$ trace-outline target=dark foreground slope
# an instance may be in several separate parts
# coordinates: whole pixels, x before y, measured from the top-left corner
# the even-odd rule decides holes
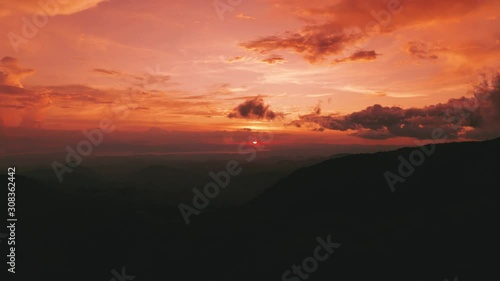
[[[90,194],[52,190],[25,178],[19,178],[19,249],[19,274],[30,278],[50,275],[53,280],[109,280],[114,277],[110,272],[114,268],[120,271],[125,265],[127,274],[136,276],[136,280],[282,280],[282,274],[294,265],[301,265],[304,259],[313,255],[318,237],[342,244],[309,275],[307,280],[451,280],[456,276],[461,280],[500,280],[500,274],[497,270],[500,259],[499,197],[500,153],[500,139],[470,143],[450,143],[436,146],[435,151],[402,183],[397,183],[395,192],[391,191],[384,176],[386,170],[398,174],[399,155],[406,159],[415,148],[373,154],[353,155],[331,160],[294,172],[251,202],[239,208],[218,210],[195,217],[189,226],[184,225],[176,208],[164,205],[152,194],[142,194],[132,190]]]

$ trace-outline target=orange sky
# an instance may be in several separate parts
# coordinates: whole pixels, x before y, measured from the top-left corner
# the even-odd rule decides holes
[[[463,97],[472,98],[475,84],[497,72],[500,65],[500,1],[492,0],[437,1],[429,0],[308,0],[179,1],[161,0],[101,0],[71,1],[41,0],[42,8],[37,0],[0,0],[0,32],[3,36],[0,42],[0,124],[6,128],[17,127],[51,130],[78,130],[97,127],[103,118],[113,119],[119,131],[143,131],[152,127],[181,131],[236,131],[245,128],[277,131],[296,136],[294,140],[340,143],[410,143],[413,138],[425,139],[431,129],[448,125],[436,120],[440,113],[429,113],[437,103],[448,104],[449,99]],[[463,138],[480,138],[487,125],[496,127],[498,99],[494,96],[480,107],[483,122],[479,125],[469,119],[457,136]],[[409,108],[423,109],[416,116]],[[389,125],[387,118],[400,118]],[[479,134],[464,134],[475,129]]]

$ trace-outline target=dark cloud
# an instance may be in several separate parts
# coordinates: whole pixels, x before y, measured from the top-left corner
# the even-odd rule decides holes
[[[2,64],[7,65],[13,65],[17,64],[17,59],[12,57],[7,56],[7,57],[2,58],[0,61]]]
[[[30,92],[29,91],[23,88],[13,86],[5,85],[0,85],[0,95],[13,95],[24,94],[28,92]],[[0,74],[1,76],[1,72]]]
[[[347,32],[340,28],[335,24],[327,24],[318,26],[309,26],[298,32],[288,32],[279,36],[269,36],[246,42],[239,44],[245,48],[263,54],[267,54],[272,51],[290,49],[300,54],[311,63],[320,62],[328,56],[341,54],[348,46],[360,41],[363,37],[363,33]]]
[[[191,96],[182,97],[179,99],[190,100],[197,100],[204,99],[210,96],[208,95],[195,95]]]
[[[277,118],[281,118],[284,117],[284,114],[279,112],[275,112],[269,109],[269,105],[265,105],[264,100],[256,96],[255,98],[247,100],[236,107],[226,116],[230,118],[255,119],[262,119],[273,120]]]
[[[350,135],[371,139],[384,139],[398,137],[411,137],[419,139],[430,139],[434,130],[439,127],[451,138],[464,137],[480,139],[490,136],[498,136],[500,132],[500,75],[496,74],[489,83],[487,81],[475,86],[474,97],[464,97],[457,99],[450,99],[447,103],[428,106],[421,108],[384,107],[377,104],[360,111],[341,116],[337,115],[322,115],[317,111],[308,115],[300,116],[298,120],[293,121],[289,125],[317,130],[321,128],[331,130],[346,131],[350,130],[355,131]]]
[[[114,76],[119,76],[123,74],[119,71],[103,69],[100,68],[96,68],[91,71],[102,74]]]
[[[368,51],[362,51],[362,50],[356,52],[348,58],[351,60],[374,60],[380,54],[377,54],[374,50]]]
[[[431,44],[418,41],[411,41],[407,43],[405,47],[405,51],[412,56],[421,59],[438,59],[437,52],[439,52],[445,50],[445,49],[435,44]]]
[[[339,63],[353,61],[371,61],[376,59],[380,54],[378,54],[373,50],[369,51],[365,51],[361,50],[357,51],[348,57],[341,59],[335,59],[333,62],[334,64]]]
[[[286,61],[285,60],[282,56],[274,55],[272,55],[260,61],[270,64],[274,64],[282,62]]]
[[[318,105],[314,107],[313,112],[313,114],[317,115],[321,114],[321,104],[318,104]]]
[[[370,130],[362,129],[355,132],[349,135],[356,136],[362,138],[368,139],[381,140],[387,139],[392,137],[392,136],[388,131],[388,130],[384,128],[385,129],[375,130]]]

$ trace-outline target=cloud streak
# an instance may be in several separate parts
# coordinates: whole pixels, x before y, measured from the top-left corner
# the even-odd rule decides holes
[[[266,63],[271,64],[281,63],[285,61],[285,59],[281,56],[275,55],[273,55],[266,58],[261,60],[261,61]]]
[[[376,59],[380,54],[378,54],[373,50],[369,51],[365,51],[361,50],[357,51],[348,57],[341,59],[336,59],[332,62],[333,64],[345,62],[360,61],[372,61]]]

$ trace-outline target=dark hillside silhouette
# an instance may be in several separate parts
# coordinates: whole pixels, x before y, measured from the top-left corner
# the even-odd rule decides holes
[[[58,189],[22,176],[16,177],[19,219],[18,240],[23,242],[18,250],[18,265],[28,268],[17,275],[22,281],[50,276],[50,280],[111,280],[111,269],[126,267],[127,274],[136,276],[136,280],[281,280],[283,272],[312,254],[317,238],[331,236],[333,241],[342,245],[325,261],[320,263],[317,271],[310,275],[309,280],[444,280],[459,276],[459,280],[487,281],[500,279],[497,269],[500,260],[498,253],[500,249],[498,219],[499,213],[500,139],[480,142],[438,144],[434,153],[403,183],[398,183],[393,194],[383,175],[386,170],[397,172],[399,154],[406,158],[416,148],[404,148],[395,151],[345,156],[300,169],[279,181],[256,198],[240,207],[213,209],[193,218],[189,226],[185,225],[176,206],[169,206],[155,191],[130,188],[89,190],[81,189]]]

